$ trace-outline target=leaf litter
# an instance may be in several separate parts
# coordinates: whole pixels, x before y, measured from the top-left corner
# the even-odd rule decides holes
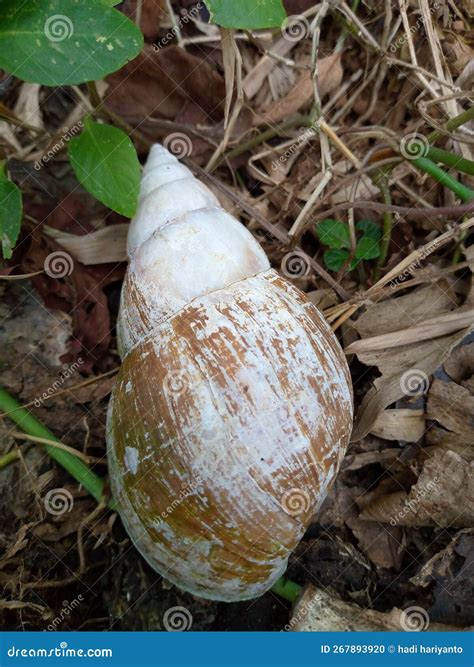
[[[429,629],[466,628],[474,623],[472,596],[474,540],[472,478],[474,369],[472,332],[472,212],[449,191],[406,160],[395,164],[387,177],[390,203],[373,176],[383,162],[400,160],[399,143],[408,135],[440,132],[442,146],[472,160],[472,123],[449,132],[445,124],[468,107],[472,76],[472,51],[468,41],[468,5],[442,3],[441,14],[427,15],[422,0],[402,9],[402,26],[395,27],[398,4],[374,23],[366,6],[354,15],[344,3],[323,17],[315,3],[299,0],[285,3],[288,13],[300,17],[303,37],[292,41],[281,30],[222,35],[208,21],[203,3],[147,1],[122,3],[121,9],[143,27],[147,43],[141,55],[98,86],[106,105],[97,117],[129,129],[143,158],[149,143],[184,134],[187,149],[184,158],[197,172],[209,165],[223,204],[241,219],[263,245],[274,267],[285,272],[284,258],[293,253],[310,259],[288,275],[320,307],[339,336],[350,362],[357,409],[351,445],[333,489],[290,562],[288,576],[309,587],[293,610],[269,593],[251,606],[209,604],[175,590],[149,569],[132,548],[118,520],[96,511],[94,502],[34,444],[13,439],[9,422],[3,419],[0,457],[15,451],[14,462],[0,469],[4,525],[0,532],[1,621],[4,627],[44,629],[72,599],[85,598],[58,626],[62,629],[162,629],[163,612],[172,605],[183,605],[192,611],[195,629],[320,629],[403,628],[404,608],[420,606],[429,617]],[[28,223],[14,256],[1,273],[12,277],[38,273],[29,280],[1,281],[6,321],[0,329],[4,385],[24,403],[39,401],[33,412],[68,444],[94,457],[97,472],[105,476],[104,426],[108,395],[118,363],[114,328],[125,265],[126,220],[99,205],[80,189],[65,161],[66,139],[38,171],[33,164],[92,108],[85,91],[77,87],[51,90],[5,78],[0,80],[0,147],[8,153],[11,173],[23,181]],[[316,224],[331,217],[345,225],[352,240],[359,221],[370,220],[381,229],[392,224],[386,258],[367,260],[353,270],[327,270]],[[55,518],[44,511],[44,494],[55,488],[65,489],[74,501],[71,511]],[[67,252],[74,271],[58,279],[44,273],[45,260],[54,252]],[[84,362],[68,377],[63,369],[80,359]],[[352,33],[341,29],[341,14],[352,27]],[[419,27],[404,33],[404,25]]]

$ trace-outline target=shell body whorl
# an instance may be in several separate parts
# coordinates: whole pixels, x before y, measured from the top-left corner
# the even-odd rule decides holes
[[[187,169],[160,147],[154,147],[145,170],[141,192],[142,202],[131,228],[130,262],[123,290],[118,329],[123,362],[109,407],[107,433],[110,478],[124,524],[137,548],[155,569],[179,587],[206,598],[233,601],[257,597],[266,591],[285,570],[287,560],[333,481],[347,445],[352,424],[352,398],[348,370],[342,350],[327,323],[305,296],[270,268],[266,256],[250,233],[211,198],[209,206],[195,208],[190,198],[202,188]],[[176,216],[162,194],[174,180],[187,182],[182,201],[176,207]],[[147,239],[142,239],[140,217],[147,228]],[[154,212],[154,200],[161,208]]]

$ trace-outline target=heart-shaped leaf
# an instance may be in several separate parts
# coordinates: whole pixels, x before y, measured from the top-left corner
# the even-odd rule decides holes
[[[137,56],[143,46],[143,36],[135,24],[118,10],[106,5],[112,4],[93,0],[29,0],[23,3],[16,0],[0,0],[0,67],[26,81],[51,86],[77,84],[102,78],[118,69]]]
[[[281,0],[240,0],[237,2],[232,2],[228,0],[205,0],[210,13],[211,21],[225,28],[244,29],[260,29],[281,26],[286,18],[286,14]]]
[[[355,257],[358,259],[363,259],[367,260],[372,259],[379,257],[380,253],[380,244],[378,239],[371,238],[370,236],[363,236],[357,243],[355,253]]]
[[[85,189],[105,205],[124,216],[131,217],[135,214],[138,199],[140,180],[140,166],[134,145],[126,134],[121,130],[112,126],[99,124],[87,119],[83,131],[79,137],[71,139],[69,143],[69,158],[78,179]]]
[[[339,221],[331,219],[327,219],[322,221],[317,225],[316,230],[318,236],[321,242],[331,248],[350,248],[350,239],[349,230],[347,225]]]
[[[367,236],[376,240],[378,240],[381,238],[382,234],[380,227],[374,221],[370,220],[360,220],[356,225],[356,229],[363,232],[363,236]]]
[[[0,163],[0,229],[3,257],[7,259],[12,256],[12,250],[17,240],[21,226],[22,214],[22,194],[18,187],[11,181],[7,177],[4,170],[4,166]]]
[[[348,250],[332,248],[334,249],[327,250],[324,254],[324,262],[326,266],[329,270],[335,271],[339,271],[342,267],[347,261],[349,257],[349,253]]]

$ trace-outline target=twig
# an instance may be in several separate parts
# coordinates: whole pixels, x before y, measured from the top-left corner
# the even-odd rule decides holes
[[[58,440],[36,436],[15,431],[9,431],[9,435],[18,440],[24,441],[28,441],[39,444],[49,445],[70,453],[79,458],[87,464],[92,463],[91,458],[81,452],[80,451],[66,445]]]

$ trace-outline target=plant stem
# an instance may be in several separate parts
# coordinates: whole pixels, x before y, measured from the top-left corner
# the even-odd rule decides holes
[[[443,149],[434,147],[430,147],[427,152],[426,157],[434,162],[440,162],[454,168],[459,171],[470,175],[474,175],[474,161],[466,159]]]
[[[451,119],[447,122],[445,127],[446,131],[451,131],[456,129],[466,123],[474,119],[474,106]],[[434,143],[438,138],[442,136],[442,132],[438,130],[435,130],[428,135],[427,139],[429,143]]]
[[[279,125],[270,128],[252,137],[248,140],[241,143],[223,155],[215,166],[214,169],[227,160],[237,156],[261,144],[270,139],[283,133],[287,130],[295,127],[299,125],[306,126],[310,125],[308,117],[297,113],[296,115],[289,118]]]
[[[380,253],[375,272],[375,280],[378,279],[381,269],[385,264],[388,255],[388,251],[391,239],[393,223],[393,212],[388,208],[383,215],[383,227],[382,236],[380,244]],[[384,204],[391,206],[392,201],[389,184],[389,180],[390,170],[380,169],[372,176],[373,183],[377,185],[383,197]]]
[[[294,603],[301,593],[303,589],[303,587],[296,583],[284,577],[282,577],[272,586],[271,591],[277,594],[281,597],[292,603]]]
[[[104,481],[98,476],[84,463],[74,455],[67,451],[48,445],[43,446],[48,455],[58,463],[68,472],[99,502],[103,501],[104,491]],[[5,389],[0,388],[0,411],[11,413],[7,416],[18,425],[24,432],[37,438],[43,438],[60,442],[52,433],[27,410],[20,405]],[[116,509],[114,504],[111,500],[108,505],[112,509]]]
[[[119,115],[112,111],[100,97],[95,82],[93,81],[87,83],[87,87],[90,101],[96,114],[103,114],[119,128],[123,130],[130,138],[136,137],[136,139],[149,149],[152,146],[153,142],[139,131],[131,126],[123,119]]]
[[[439,183],[451,190],[462,200],[469,203],[474,197],[474,191],[458,182],[457,180],[453,178],[431,160],[426,157],[419,157],[410,161],[421,170],[435,178]]]
[[[46,452],[67,471],[93,496],[98,503],[104,502],[104,480],[91,471],[80,459],[68,452],[49,445],[44,445]],[[60,442],[49,430],[4,389],[0,387],[0,411],[8,413],[9,418],[21,427],[24,432],[35,437]],[[302,587],[296,583],[282,577],[274,585],[271,590],[290,602],[294,602],[300,594]],[[0,469],[18,458],[18,451],[13,451],[0,458]],[[110,499],[106,506],[116,512],[117,508],[114,500]]]
[[[17,449],[16,449],[0,457],[0,469],[6,467],[11,463],[16,460],[20,458],[19,450]]]

